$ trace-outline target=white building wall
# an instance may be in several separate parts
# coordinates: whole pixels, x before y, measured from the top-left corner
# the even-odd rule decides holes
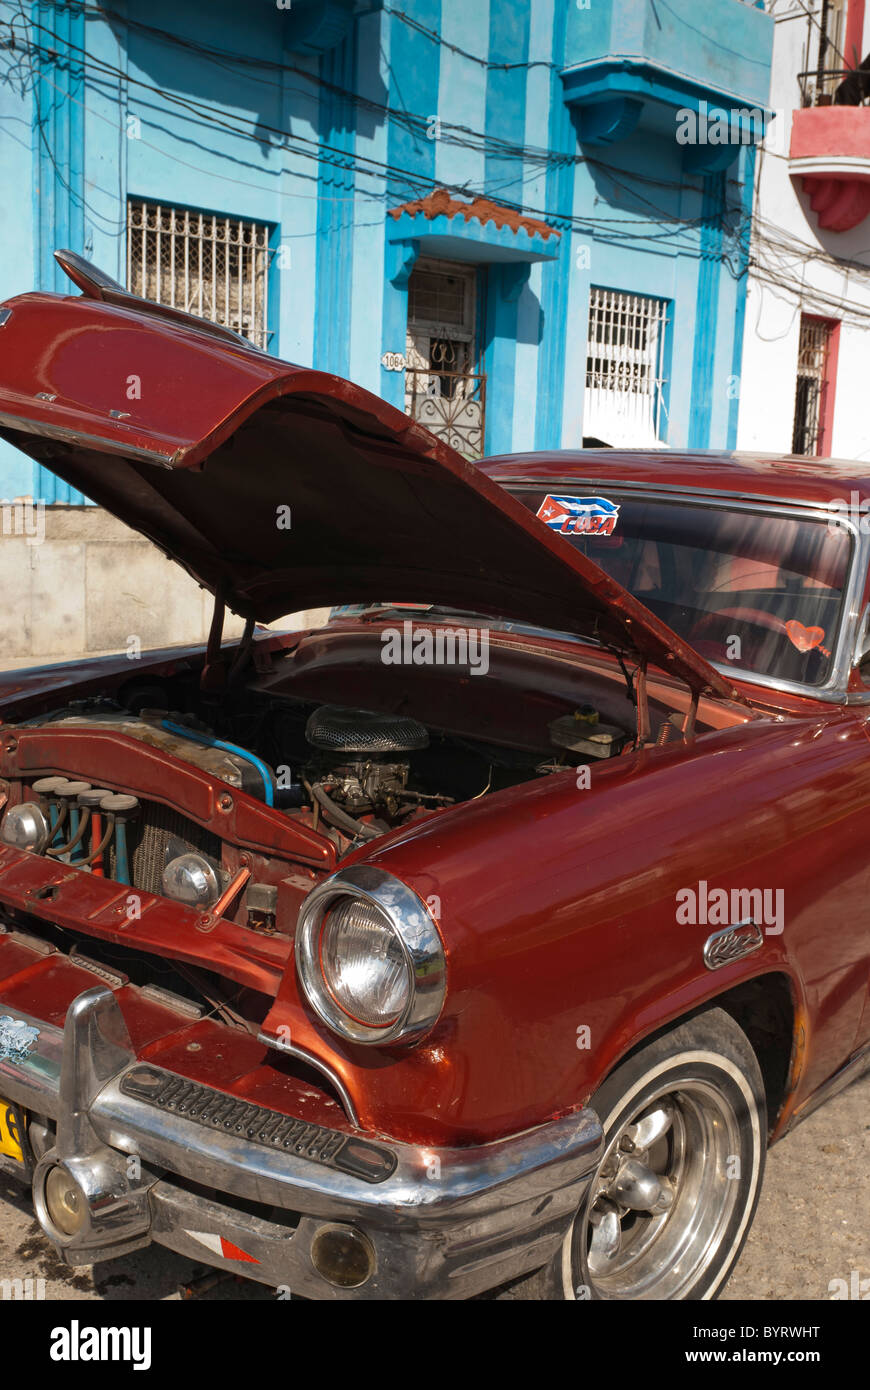
[[[833,457],[870,460],[870,217],[846,234],[821,230],[799,180],[790,178],[788,159],[793,111],[801,105],[797,74],[816,65],[818,29],[806,49],[811,26],[804,5],[819,15],[821,0],[768,0],[777,21],[770,102],[777,115],[758,158],[752,260],[747,300],[738,430],[738,450],[790,453],[792,444],[798,347],[801,313],[813,314],[841,321],[832,446]],[[862,53],[870,51],[870,8],[868,4]],[[841,307],[831,307],[820,295],[834,299]],[[785,242],[791,239],[802,243],[803,250]],[[857,261],[859,270],[846,264]]]

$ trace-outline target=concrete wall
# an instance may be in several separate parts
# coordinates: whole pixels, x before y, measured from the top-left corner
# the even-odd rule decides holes
[[[142,650],[166,644],[200,642],[207,636],[212,606],[211,596],[152,544],[101,509],[59,506],[44,509],[45,537],[5,534],[0,537],[0,589],[4,595],[0,624],[0,663],[6,667],[24,662],[30,664],[126,650],[131,639],[139,639]],[[236,632],[244,625],[233,619]]]
[[[131,643],[138,640],[142,649],[206,641],[213,605],[212,596],[152,544],[100,508],[53,506],[44,509],[44,537],[40,539],[37,521],[23,528],[20,511],[7,507],[0,512],[4,522],[0,536],[0,591],[4,600],[0,612],[0,670],[131,650]],[[326,610],[291,615],[272,624],[272,628],[318,625]],[[226,638],[240,634],[244,625],[237,616],[228,613],[224,630]]]

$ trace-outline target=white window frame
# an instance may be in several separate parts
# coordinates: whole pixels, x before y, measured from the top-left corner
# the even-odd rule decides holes
[[[667,415],[665,403],[665,355],[670,306],[669,300],[594,286],[590,291],[587,342],[586,382],[584,401],[584,436],[598,438],[615,447],[648,447],[662,444]]]

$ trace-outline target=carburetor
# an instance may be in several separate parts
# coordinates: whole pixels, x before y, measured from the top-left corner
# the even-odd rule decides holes
[[[389,715],[334,706],[323,706],[313,712],[306,725],[306,740],[316,753],[311,766],[312,782],[329,787],[329,797],[354,817],[374,812],[392,819],[397,815],[406,792],[410,768],[408,759],[399,755],[427,747],[430,740],[426,727],[404,715]]]

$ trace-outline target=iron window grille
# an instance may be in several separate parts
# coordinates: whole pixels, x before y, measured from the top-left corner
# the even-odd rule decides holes
[[[130,199],[127,211],[127,286],[130,291],[152,301],[175,307],[235,330],[266,351],[273,333],[268,325],[269,273],[272,253],[269,242],[271,228],[267,224]]]
[[[584,417],[584,435],[597,437],[613,445],[648,445],[661,442],[665,418],[665,348],[668,301],[649,297],[593,287],[590,296]]]
[[[808,456],[819,456],[825,413],[825,400],[828,384],[829,353],[833,326],[830,321],[803,315],[800,326],[792,449],[793,453]]]

